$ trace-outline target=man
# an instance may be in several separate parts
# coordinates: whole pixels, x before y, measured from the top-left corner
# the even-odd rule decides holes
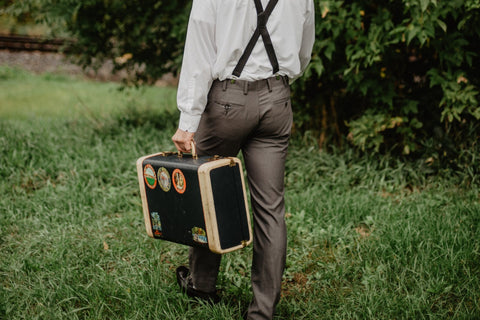
[[[178,107],[181,112],[178,130],[172,138],[178,151],[189,152],[194,136],[198,155],[236,156],[242,150],[247,172],[253,213],[254,229],[252,276],[253,299],[248,310],[247,319],[272,319],[275,307],[279,300],[286,255],[286,233],[284,199],[284,179],[285,161],[292,122],[289,81],[294,80],[302,74],[310,60],[314,38],[314,5],[312,0],[194,0],[189,22],[177,98]],[[177,268],[177,278],[181,288],[191,296],[218,301],[216,283],[221,256],[202,248],[191,248],[189,255],[189,269],[182,267]]]

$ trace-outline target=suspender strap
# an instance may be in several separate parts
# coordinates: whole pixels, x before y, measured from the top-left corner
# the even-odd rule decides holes
[[[272,43],[270,36],[266,27],[267,22],[272,12],[278,1],[279,0],[270,0],[265,10],[264,11],[260,0],[254,0],[257,13],[257,27],[241,57],[240,57],[239,61],[232,74],[237,77],[239,77],[243,70],[247,61],[251,54],[258,40],[260,35],[261,35],[269,59],[273,69],[273,75],[279,71],[279,66],[275,52]]]

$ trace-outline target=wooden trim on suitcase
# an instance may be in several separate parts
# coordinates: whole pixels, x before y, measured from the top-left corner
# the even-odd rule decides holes
[[[154,238],[152,230],[151,220],[149,211],[147,198],[146,193],[144,177],[143,168],[143,162],[148,158],[166,154],[163,152],[153,154],[142,157],[138,159],[136,163],[138,179],[140,188],[140,192],[142,201],[142,205],[144,218],[146,231],[148,236]]]
[[[239,167],[242,189],[244,192],[244,203],[246,210],[248,229],[249,237],[247,241],[246,242],[242,244],[242,247],[248,246],[252,241],[252,233],[250,215],[249,206],[247,198],[246,190],[243,171],[242,163],[241,163],[240,159],[236,158],[229,158],[229,159],[234,161]]]
[[[220,254],[231,252],[249,245],[252,241],[252,234],[250,220],[250,216],[248,208],[248,204],[245,192],[244,193],[244,198],[247,217],[249,237],[248,241],[244,242],[237,246],[226,249],[221,248],[218,230],[218,226],[217,222],[210,175],[211,170],[220,167],[229,165],[233,160],[239,167],[243,191],[245,188],[242,166],[240,160],[237,158],[225,158],[202,164],[198,169],[199,184],[203,207],[206,230],[208,241],[210,251]]]

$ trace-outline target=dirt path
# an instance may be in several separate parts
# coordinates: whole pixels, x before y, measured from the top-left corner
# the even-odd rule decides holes
[[[4,65],[12,67],[18,67],[37,74],[46,73],[55,73],[76,75],[86,77],[84,78],[100,81],[121,81],[121,79],[125,77],[125,73],[112,74],[113,67],[112,63],[107,63],[96,72],[90,69],[84,70],[80,67],[70,62],[60,53],[48,53],[36,51],[28,52],[20,51],[14,52],[6,50],[0,50],[0,65]],[[175,86],[177,82],[175,78],[170,75],[166,75],[162,79],[157,81],[156,86]]]

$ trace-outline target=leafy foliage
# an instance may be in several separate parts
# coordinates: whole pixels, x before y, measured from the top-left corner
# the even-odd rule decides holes
[[[480,108],[478,104],[479,86],[479,66],[476,58],[478,52],[480,5],[479,0],[455,1],[418,0],[388,1],[376,1],[365,0],[356,2],[336,1],[320,1],[317,7],[317,40],[312,61],[306,78],[295,84],[297,119],[296,123],[300,130],[313,130],[319,133],[321,146],[325,143],[325,138],[339,132],[347,133],[350,141],[363,150],[398,150],[407,155],[421,148],[423,140],[434,135],[434,131],[441,131],[443,136],[456,137],[462,142],[468,137],[473,144],[480,135],[477,127],[473,136],[466,136],[467,128],[480,120]]]
[[[478,59],[480,31],[480,0],[456,0],[448,1],[426,0],[379,1],[367,0],[350,1],[334,0],[316,1],[316,40],[312,61],[305,75],[294,83],[295,129],[298,133],[312,132],[317,138],[320,148],[333,143],[341,145],[345,137],[360,150],[424,155],[428,151],[427,157],[436,154],[458,156],[462,151],[457,148],[446,150],[446,144],[461,145],[471,148],[480,137],[480,130],[477,124],[480,119],[479,94],[480,73]],[[35,12],[36,19],[55,25],[68,32],[75,41],[71,52],[83,66],[97,65],[107,59],[113,60],[116,70],[125,69],[133,76],[128,80],[134,83],[153,82],[165,73],[179,70],[191,1],[162,1],[158,0],[136,1],[102,0],[19,0],[9,7],[10,12]],[[433,149],[424,147],[432,137],[435,141]]]
[[[37,20],[56,27],[58,32],[66,32],[74,40],[69,46],[69,52],[81,66],[89,66],[98,67],[107,60],[113,61],[115,71],[126,70],[130,73],[129,81],[136,84],[153,82],[162,75],[169,72],[177,72],[181,61],[183,46],[190,7],[188,0],[174,1],[167,1],[149,0],[145,1],[93,0],[82,1],[76,0],[42,0],[30,1],[23,0],[15,2],[9,9],[10,13],[26,12],[33,12]]]

